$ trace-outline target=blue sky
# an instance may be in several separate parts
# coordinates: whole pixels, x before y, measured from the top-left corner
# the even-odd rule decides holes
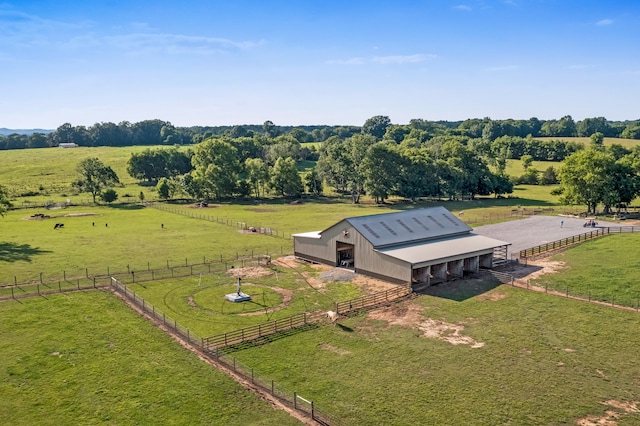
[[[613,0],[509,0],[338,1],[328,0],[255,1],[146,0],[74,1],[0,0],[0,128],[55,128],[64,123],[89,126],[97,122],[138,121],[159,118],[178,126],[260,124],[269,119],[279,125],[325,124],[338,125],[361,125],[372,115],[386,115],[400,125],[412,119],[445,120],[490,117],[494,119],[552,119],[571,114],[575,120],[602,115],[611,120],[640,119],[640,2]]]

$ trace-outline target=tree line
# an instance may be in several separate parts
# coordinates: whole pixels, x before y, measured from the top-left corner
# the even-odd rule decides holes
[[[400,143],[406,139],[418,139],[422,141],[438,136],[456,136],[491,141],[505,137],[527,138],[546,137],[589,137],[595,133],[600,133],[605,137],[640,139],[640,120],[624,121],[610,121],[603,117],[595,117],[577,121],[568,115],[557,120],[540,120],[534,117],[527,120],[493,120],[489,118],[477,118],[460,121],[432,121],[421,119],[413,119],[407,124],[392,124],[388,116],[373,116],[360,126],[279,126],[268,120],[261,125],[203,126],[177,127],[166,121],[156,119],[130,123],[125,121],[117,124],[109,122],[96,123],[91,126],[75,126],[65,123],[49,134],[38,132],[28,135],[20,134],[0,135],[0,150],[51,147],[64,143],[75,143],[80,146],[94,147],[99,146],[112,146],[185,145],[196,144],[212,137],[270,139],[279,136],[289,136],[300,143],[323,142],[332,137],[346,139],[358,134],[369,134],[381,140],[392,140]]]

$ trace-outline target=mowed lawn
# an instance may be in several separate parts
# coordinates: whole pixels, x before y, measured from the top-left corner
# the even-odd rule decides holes
[[[0,416],[4,425],[172,424],[177,425],[293,425],[299,423],[284,412],[276,410],[227,376],[208,365],[146,321],[109,293],[97,290],[72,294],[0,303],[0,408]]]

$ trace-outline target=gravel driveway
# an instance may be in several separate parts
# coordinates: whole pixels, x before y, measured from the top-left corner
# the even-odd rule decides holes
[[[567,217],[555,216],[532,216],[527,218],[489,225],[481,226],[474,228],[473,232],[477,234],[511,243],[509,247],[509,258],[512,254],[516,254],[521,250],[526,249],[546,243],[585,233],[600,227],[606,227],[610,226],[614,227],[625,226],[618,223],[597,220],[598,226],[595,228],[590,228],[582,227],[586,220]]]

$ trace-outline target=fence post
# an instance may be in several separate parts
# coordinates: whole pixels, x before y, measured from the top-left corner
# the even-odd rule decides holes
[[[274,382],[272,379],[271,384],[271,391],[272,395],[275,395],[274,388]]]
[[[67,281],[66,280],[66,271],[63,271],[63,280]]]
[[[14,287],[11,287],[11,291],[12,299],[16,300],[15,299],[14,290]]]
[[[85,268],[85,274],[87,278],[89,278],[88,275],[88,268]]]
[[[295,391],[293,394],[294,409],[298,410],[297,409],[297,395]]]
[[[40,272],[40,282],[42,285],[43,281],[43,274],[44,273]]]

